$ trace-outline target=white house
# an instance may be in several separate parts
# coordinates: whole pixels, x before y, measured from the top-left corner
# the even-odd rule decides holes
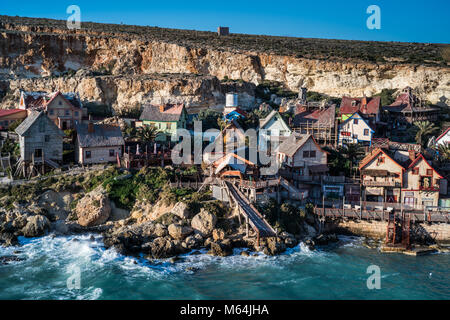
[[[370,146],[372,141],[372,136],[375,132],[369,125],[366,120],[362,118],[358,112],[356,112],[339,125],[339,133],[338,142],[340,146],[347,144],[352,144],[359,143],[365,145]]]
[[[450,127],[446,129],[440,136],[436,138],[435,142],[437,147],[440,145],[450,144]]]
[[[298,137],[294,134],[284,141],[277,149],[277,161],[280,167],[282,166],[290,172],[306,177],[313,176],[322,175],[328,171],[327,162],[327,152],[322,149],[317,143],[312,135],[306,135]]]
[[[260,124],[257,131],[258,133],[258,144],[260,150],[267,150],[267,148],[271,148],[271,150],[275,150],[279,145],[282,142],[288,137],[292,135],[292,131],[283,119],[278,111],[273,110],[265,119],[260,120]]]

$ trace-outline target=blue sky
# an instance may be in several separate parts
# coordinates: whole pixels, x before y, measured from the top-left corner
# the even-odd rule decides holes
[[[21,1],[1,0],[0,14],[61,19],[67,19],[66,8],[73,4],[80,6],[82,21],[117,23],[213,31],[220,25],[229,26],[231,32],[240,33],[322,38],[394,41],[450,43],[450,20],[448,16],[450,9],[450,0],[350,0],[330,1],[298,0],[294,1],[280,0],[268,0],[248,1],[243,0],[213,1],[178,0],[164,1],[130,1],[79,0],[65,1]],[[381,30],[369,30],[366,25],[366,21],[369,16],[365,11],[369,5],[378,5],[381,10]]]

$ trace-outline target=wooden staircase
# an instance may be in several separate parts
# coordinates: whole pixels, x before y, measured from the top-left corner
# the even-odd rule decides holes
[[[388,221],[386,235],[386,239],[385,241],[386,245],[397,246],[399,245],[409,249],[410,246],[410,229],[411,221],[410,214],[406,213],[402,213],[401,215],[397,215],[395,212],[391,212],[388,217]]]

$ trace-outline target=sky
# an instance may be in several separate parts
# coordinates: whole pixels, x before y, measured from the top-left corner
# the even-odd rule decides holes
[[[116,23],[209,31],[216,31],[218,26],[229,26],[232,33],[241,33],[316,38],[437,43],[450,43],[450,0],[348,0],[332,1],[298,0],[294,1],[282,0],[260,0],[254,1],[238,0],[216,1],[177,0],[117,1],[93,0],[49,1],[45,0],[21,1],[1,0],[0,14],[4,15],[66,19],[70,16],[65,12],[69,5],[79,5],[81,12],[81,21]],[[380,29],[369,29],[366,22],[372,13],[368,14],[366,9],[373,4],[380,8]]]

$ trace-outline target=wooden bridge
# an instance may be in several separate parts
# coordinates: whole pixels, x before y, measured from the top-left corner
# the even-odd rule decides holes
[[[223,183],[225,187],[228,194],[230,200],[233,199],[235,204],[238,208],[241,214],[244,215],[247,221],[247,226],[249,223],[253,230],[257,233],[258,245],[259,247],[259,237],[276,237],[276,232],[253,205],[250,202],[237,187],[235,187],[231,182],[225,181]]]

